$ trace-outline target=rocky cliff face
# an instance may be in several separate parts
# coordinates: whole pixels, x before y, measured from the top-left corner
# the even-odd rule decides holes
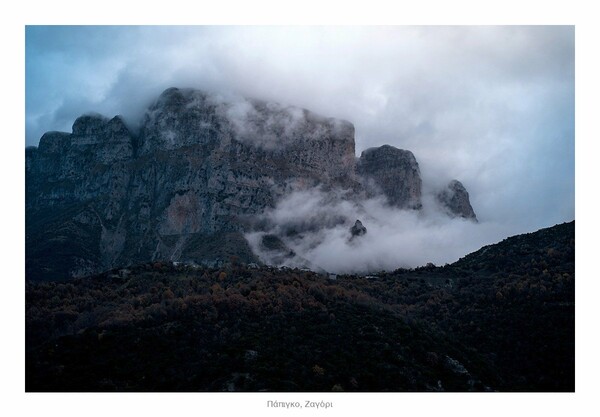
[[[447,186],[437,194],[437,199],[446,210],[451,217],[460,217],[478,222],[474,211],[470,203],[469,194],[461,182],[457,180],[452,180]]]
[[[75,276],[150,259],[217,261],[228,261],[231,255],[246,261],[256,260],[241,234],[247,219],[273,205],[280,196],[293,189],[321,184],[330,187],[355,187],[357,183],[354,170],[354,127],[348,122],[322,117],[305,110],[252,100],[229,101],[194,90],[167,89],[147,111],[138,135],[133,135],[118,116],[110,120],[97,115],[82,116],[75,121],[72,133],[50,132],[41,137],[39,147],[26,149],[27,276],[34,279]]]
[[[371,148],[363,151],[357,165],[357,171],[362,178],[364,186],[369,196],[373,196],[383,192],[391,205],[404,209],[418,209],[422,208],[421,197],[421,178],[418,164],[412,152],[395,148],[389,145],[384,145],[377,148]]]
[[[258,261],[243,235],[257,215],[274,206],[281,197],[292,191],[319,186],[322,190],[349,189],[352,195],[384,193],[391,204],[401,208],[419,209],[421,182],[417,163],[412,153],[387,146],[365,151],[357,163],[355,156],[354,127],[350,122],[319,116],[307,110],[254,100],[225,98],[194,90],[170,88],[146,111],[138,134],[133,134],[119,116],[109,119],[96,115],[86,115],[76,119],[71,133],[49,132],[43,135],[38,147],[26,148],[26,267],[28,279],[64,279],[149,260],[227,262],[233,255],[245,263]]]

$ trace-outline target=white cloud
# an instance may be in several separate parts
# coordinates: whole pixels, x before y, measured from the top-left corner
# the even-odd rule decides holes
[[[494,221],[486,221],[477,223],[459,218],[449,218],[436,203],[432,194],[426,194],[423,199],[423,211],[400,210],[386,204],[383,198],[368,199],[363,201],[351,201],[342,193],[326,193],[318,188],[293,192],[280,201],[275,209],[266,211],[264,215],[270,225],[266,231],[249,233],[248,239],[255,252],[263,256],[263,261],[269,262],[271,254],[261,249],[259,240],[264,232],[278,235],[286,245],[300,257],[308,261],[312,267],[317,267],[333,273],[366,273],[383,270],[392,270],[402,267],[417,267],[431,262],[437,265],[453,262],[484,245],[498,242],[508,235],[517,233],[518,226]],[[358,218],[367,229],[367,234],[351,239],[350,228]],[[292,267],[302,265],[297,258],[289,258],[285,264]]]
[[[456,27],[40,27],[27,27],[27,144],[35,144],[46,130],[68,130],[77,116],[88,111],[123,115],[134,125],[150,102],[167,87],[194,87],[225,94],[232,93],[307,108],[321,114],[350,120],[356,126],[356,154],[369,147],[389,144],[414,152],[426,183],[437,185],[455,177],[466,185],[479,219],[518,224],[522,232],[574,219],[574,28],[556,26]]]

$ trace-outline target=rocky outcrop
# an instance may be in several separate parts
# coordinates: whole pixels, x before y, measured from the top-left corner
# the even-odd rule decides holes
[[[380,193],[385,195],[390,205],[404,209],[418,209],[422,208],[421,197],[421,180],[419,166],[412,152],[399,149],[389,145],[384,145],[377,148],[370,148],[362,152],[357,165],[357,171],[363,180],[363,184],[369,196],[374,196]]]
[[[119,116],[109,119],[96,114],[84,115],[75,120],[71,133],[49,132],[43,135],[38,146],[26,148],[26,274],[28,279],[64,279],[137,263],[159,260],[204,262],[213,265],[236,259],[243,262],[258,261],[245,236],[249,229],[254,230],[258,218],[291,191],[318,188],[323,192],[355,198],[383,193],[391,205],[403,209],[419,209],[421,205],[421,182],[418,165],[412,153],[386,145],[364,151],[358,161],[355,156],[354,126],[346,121],[323,117],[304,109],[237,97],[224,97],[195,90],[169,88],[151,105],[142,119],[139,131],[134,134]],[[311,219],[296,219],[278,232],[289,237],[326,225],[346,224],[352,220],[337,213],[325,213]],[[277,250],[287,264],[291,264],[290,250]],[[309,265],[300,256],[294,256],[293,265]],[[357,236],[362,233],[361,224],[355,224]],[[257,245],[268,253],[269,247]]]
[[[218,168],[227,163],[234,164],[234,173],[243,168],[252,168],[254,172],[274,177],[276,182],[293,177],[300,177],[338,186],[352,186],[354,179],[354,126],[346,121],[323,117],[304,109],[251,99],[227,98],[195,90],[170,88],[163,93],[145,115],[140,135],[140,156],[152,155],[169,151],[193,148],[211,156],[214,165]]]
[[[350,240],[352,240],[357,237],[364,236],[367,232],[367,230],[360,220],[357,219],[354,224],[350,229],[350,233],[351,235]]]
[[[86,274],[133,263],[151,260],[184,260],[193,255],[195,261],[228,261],[232,255],[250,263],[256,260],[242,234],[248,219],[274,205],[279,198],[291,190],[319,185],[325,188],[357,188],[358,184],[355,173],[354,128],[349,122],[322,117],[306,110],[253,100],[229,99],[194,90],[172,89],[165,91],[147,111],[138,134],[134,135],[118,116],[110,120],[98,115],[87,115],[76,119],[71,133],[49,132],[42,137],[37,148],[31,147],[26,149],[26,237],[27,275],[29,279],[54,279]]]
[[[447,186],[437,194],[437,199],[451,217],[460,217],[478,222],[474,211],[470,203],[468,192],[460,181],[456,180],[452,180]]]
[[[88,115],[77,118],[73,126],[72,134],[61,132],[49,132],[43,135],[37,148],[28,148],[26,155],[26,202],[28,211],[55,207],[61,207],[100,197],[108,192],[112,198],[123,192],[129,178],[129,170],[123,170],[124,165],[133,159],[135,142],[135,138],[125,125],[121,117],[117,116],[110,120],[97,115]]]

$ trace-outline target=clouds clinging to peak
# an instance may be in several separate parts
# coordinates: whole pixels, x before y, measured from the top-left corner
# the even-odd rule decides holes
[[[441,265],[455,261],[487,244],[499,241],[508,235],[517,233],[518,226],[495,221],[479,223],[457,217],[451,219],[431,194],[423,195],[423,210],[400,210],[388,204],[383,196],[366,199],[346,199],[343,193],[330,193],[317,188],[294,192],[284,197],[275,208],[264,212],[266,231],[250,232],[246,236],[254,252],[266,263],[282,264],[291,267],[308,267],[333,273],[369,273],[384,270],[422,266],[430,262]],[[294,256],[281,257],[282,252],[268,250],[260,244],[265,232],[278,236],[289,250],[293,251]],[[364,235],[352,237],[350,227],[359,219],[367,231]]]
[[[553,26],[459,27],[28,27],[26,31],[26,144],[35,145],[46,130],[68,130],[78,115],[92,110],[109,116],[121,114],[134,126],[146,108],[166,87],[194,87],[222,93],[230,92],[310,109],[318,113],[351,121],[355,125],[357,152],[387,143],[413,152],[419,162],[425,186],[435,187],[455,177],[466,185],[479,219],[519,224],[523,232],[574,218],[574,28]]]

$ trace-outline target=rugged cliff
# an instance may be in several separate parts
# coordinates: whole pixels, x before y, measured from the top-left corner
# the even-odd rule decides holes
[[[421,178],[418,164],[412,152],[395,148],[389,145],[384,145],[377,148],[370,148],[363,151],[357,165],[357,171],[363,179],[364,186],[369,196],[373,196],[382,192],[387,198],[390,204],[399,208],[418,209],[422,208],[421,197]]]
[[[196,90],[169,88],[146,111],[138,132],[134,134],[119,116],[109,119],[96,114],[81,116],[74,122],[72,133],[50,132],[43,135],[38,147],[26,148],[26,270],[28,279],[64,279],[131,264],[156,260],[189,261],[208,263],[228,262],[233,256],[243,262],[258,262],[242,233],[255,226],[257,215],[274,206],[281,197],[293,191],[319,186],[323,190],[341,189],[350,191],[349,195],[373,195],[383,192],[394,207],[416,209],[420,207],[421,180],[417,163],[412,153],[387,146],[365,151],[358,161],[355,156],[354,127],[350,122],[320,116],[304,109],[237,97],[225,97]]]
[[[39,147],[26,149],[27,276],[33,279],[50,279],[87,274],[115,266],[156,259],[210,261],[228,261],[232,255],[249,262],[256,260],[240,232],[248,218],[275,204],[278,197],[296,187],[307,187],[320,184],[330,187],[355,187],[354,127],[348,122],[319,116],[306,110],[253,100],[227,100],[198,91],[173,89],[165,91],[147,111],[138,135],[132,134],[118,116],[110,120],[98,115],[84,115],[75,121],[72,133],[50,132],[41,137]]]
[[[452,180],[446,187],[437,194],[437,199],[446,210],[451,217],[460,217],[478,222],[474,211],[470,203],[469,194],[461,182],[457,180]]]

